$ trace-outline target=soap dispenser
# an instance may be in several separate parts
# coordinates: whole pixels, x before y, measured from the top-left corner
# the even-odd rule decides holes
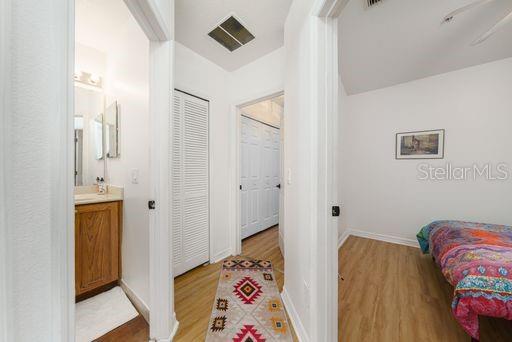
[[[105,182],[103,177],[99,178],[98,186],[98,190],[99,194],[105,194],[106,192],[106,187]]]

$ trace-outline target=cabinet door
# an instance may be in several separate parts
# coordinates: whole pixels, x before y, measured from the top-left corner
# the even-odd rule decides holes
[[[119,207],[117,202],[103,203],[77,206],[75,216],[75,266],[76,296],[81,294],[118,280],[119,276],[119,218],[118,213]]]

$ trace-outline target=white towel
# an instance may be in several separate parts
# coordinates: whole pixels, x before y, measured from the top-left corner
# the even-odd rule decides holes
[[[76,327],[76,342],[90,342],[102,336],[129,321],[138,316],[138,313],[120,287],[116,287],[110,290],[76,304],[76,313],[75,317]]]

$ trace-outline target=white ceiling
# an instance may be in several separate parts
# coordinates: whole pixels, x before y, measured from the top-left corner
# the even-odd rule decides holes
[[[225,69],[229,71],[235,70],[283,46],[284,42],[284,23],[292,0],[175,0],[176,40],[187,47]],[[256,38],[247,44],[236,50],[231,52],[209,37],[208,33],[219,23],[233,13]]]
[[[118,44],[118,37],[128,34],[133,34],[133,28],[137,26],[137,31],[143,34],[142,29],[138,28],[138,25],[125,4],[122,0],[75,0],[75,39],[78,43],[104,51],[110,50],[114,46]]]
[[[385,87],[500,59],[512,57],[512,23],[507,24],[503,29],[478,46],[469,46],[473,41],[485,32],[512,10],[512,0],[496,0],[455,17],[450,23],[440,24],[445,15],[458,8],[477,0],[385,0],[374,8],[364,9],[363,0],[351,0],[343,11],[339,27],[340,69],[342,80],[348,94],[353,94]]]

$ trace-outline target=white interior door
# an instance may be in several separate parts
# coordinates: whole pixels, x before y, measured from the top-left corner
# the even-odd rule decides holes
[[[242,238],[244,238],[258,232],[262,225],[261,216],[261,149],[260,127],[259,122],[242,116],[242,135],[243,137],[241,149],[242,170],[241,188],[242,194],[242,216],[246,216],[242,220],[245,224],[242,233]]]
[[[177,276],[191,269],[209,261],[209,131],[208,127],[209,117],[209,102],[176,90],[173,102],[173,115],[172,122],[173,138],[171,163],[171,173],[172,199],[171,208],[172,212],[173,250],[173,260],[174,276]]]
[[[249,122],[246,118],[242,116],[241,123],[241,144],[240,148],[241,162],[240,173],[241,177],[240,184],[241,214],[241,226],[242,236],[248,230],[249,222],[249,167],[249,158],[250,154],[248,150],[249,150],[250,146],[250,129]]]
[[[249,118],[242,115],[241,124],[241,179],[240,183],[241,187],[241,233],[242,239],[257,233],[279,223],[279,184],[280,164],[279,160],[280,150],[280,133],[278,129]]]
[[[271,161],[272,165],[271,170],[271,182],[272,188],[271,202],[272,200],[271,209],[271,226],[279,224],[280,197],[281,181],[281,164],[280,159],[281,137],[280,138],[281,131],[274,128],[272,132],[272,157]]]

